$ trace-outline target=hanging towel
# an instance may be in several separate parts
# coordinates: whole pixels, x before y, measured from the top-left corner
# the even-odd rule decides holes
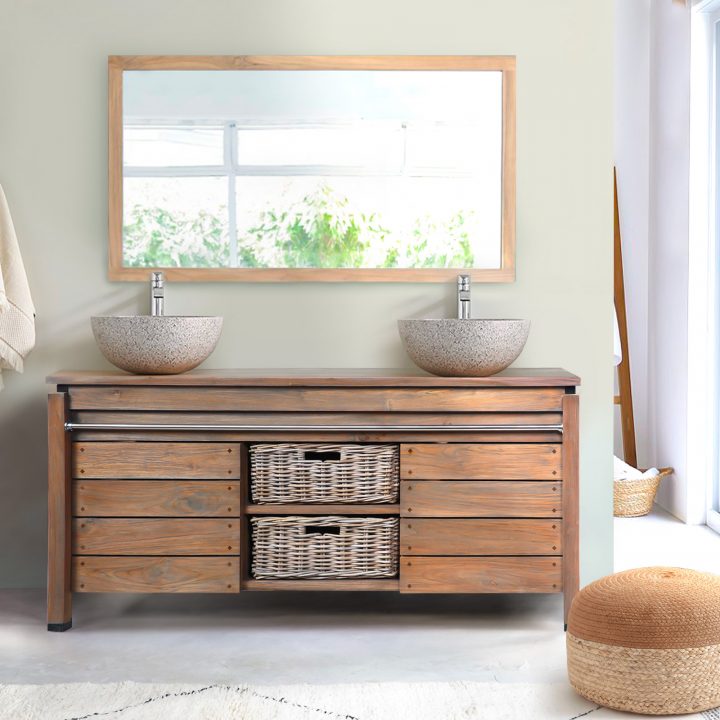
[[[8,206],[2,187],[0,185],[0,389],[2,389],[2,370],[7,369],[23,372],[23,360],[35,345],[34,308],[26,275]]]

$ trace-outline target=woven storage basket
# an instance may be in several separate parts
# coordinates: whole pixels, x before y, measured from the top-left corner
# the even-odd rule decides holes
[[[320,516],[315,517],[287,516],[252,517],[252,576],[258,579],[299,579],[384,578],[397,576],[399,560],[399,518]]]
[[[583,588],[574,599],[569,615],[566,640],[569,681],[579,694],[597,704],[628,712],[657,715],[697,713],[720,705],[720,577],[683,568],[651,567],[625,571],[601,579]]]
[[[673,468],[662,468],[656,477],[633,480],[614,480],[614,517],[636,517],[646,515],[651,511],[656,493],[663,478],[672,474]]]
[[[281,503],[397,503],[399,492],[399,458],[398,447],[394,445],[285,444],[255,444],[250,447],[250,463],[251,493],[253,502],[260,504]]]

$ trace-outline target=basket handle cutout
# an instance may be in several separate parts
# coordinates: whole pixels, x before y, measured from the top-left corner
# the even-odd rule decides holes
[[[322,534],[339,535],[341,528],[338,526],[331,526],[309,525],[305,525],[304,528],[305,534]]]
[[[314,460],[323,462],[328,461],[339,461],[341,458],[341,453],[338,451],[308,451],[310,450],[304,452],[304,460]]]

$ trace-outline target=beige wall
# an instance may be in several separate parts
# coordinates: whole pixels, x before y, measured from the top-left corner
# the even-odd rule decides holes
[[[516,54],[518,59],[518,252],[516,284],[474,287],[475,316],[531,318],[532,330],[520,366],[564,366],[582,376],[582,575],[584,583],[612,570],[611,482],[612,421],[611,316],[612,2],[591,0],[445,0],[364,0],[360,3],[319,0],[0,0],[0,180],[11,204],[37,306],[38,344],[22,376],[5,374],[6,388],[0,395],[0,586],[43,585],[45,573],[45,375],[54,369],[106,367],[93,342],[88,319],[91,314],[146,311],[146,287],[135,284],[110,284],[106,279],[106,55],[139,53]],[[167,303],[173,313],[222,313],[226,319],[223,337],[209,367],[352,366],[410,366],[397,337],[395,319],[411,315],[453,313],[453,286],[428,284],[286,285],[199,284],[170,287]]]

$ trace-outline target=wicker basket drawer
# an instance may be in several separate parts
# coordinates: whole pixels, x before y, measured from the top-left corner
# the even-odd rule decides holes
[[[264,516],[251,518],[252,536],[252,576],[258,579],[315,579],[384,578],[396,576],[398,572],[399,522],[397,517],[285,516]]]
[[[254,444],[250,449],[251,494],[254,503],[263,504],[278,503],[397,503],[399,492],[399,450],[397,445],[362,445],[300,444],[284,443],[280,444]]]

